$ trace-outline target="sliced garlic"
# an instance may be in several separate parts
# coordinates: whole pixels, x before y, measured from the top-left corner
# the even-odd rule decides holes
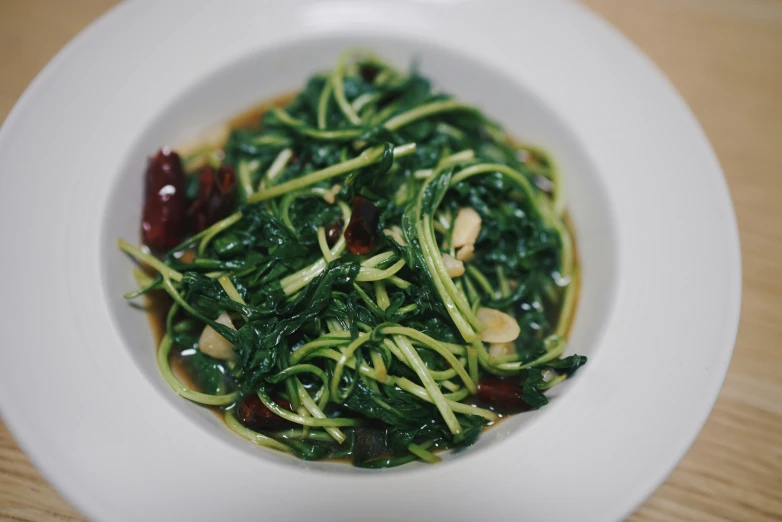
[[[474,244],[467,244],[458,249],[456,253],[456,259],[460,261],[467,262],[471,261],[474,255]]]
[[[520,328],[516,320],[511,316],[498,310],[487,308],[479,308],[476,313],[478,320],[483,324],[484,329],[481,333],[481,340],[490,343],[508,343],[517,339],[520,334]]]
[[[474,244],[480,233],[482,220],[479,214],[473,209],[469,207],[465,207],[460,209],[454,222],[451,240],[454,247],[459,248],[469,244]]]
[[[488,353],[490,357],[500,357],[515,354],[515,346],[511,341],[506,343],[494,343],[490,344]]]
[[[199,339],[199,350],[209,356],[223,360],[235,360],[236,355],[233,349],[233,345],[210,326],[208,324],[204,329]],[[232,321],[225,311],[217,318],[216,322],[235,330]]]
[[[398,225],[394,225],[389,229],[384,229],[383,231],[384,235],[389,236],[398,244],[404,247],[408,246],[404,238],[402,229]]]
[[[322,197],[326,202],[330,204],[334,204],[336,196],[342,189],[342,185],[336,183],[332,188],[325,192]]]
[[[448,275],[450,278],[458,277],[464,274],[465,270],[463,262],[460,260],[458,260],[448,254],[442,255],[442,259]]]

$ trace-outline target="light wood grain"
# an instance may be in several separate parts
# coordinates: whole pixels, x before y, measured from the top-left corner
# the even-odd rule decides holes
[[[782,0],[584,0],[589,5],[622,30],[654,60],[679,89],[698,117],[716,150],[726,174],[738,216],[744,265],[744,296],[740,329],[735,353],[723,391],[699,439],[669,479],[632,518],[638,521],[782,521]],[[23,89],[53,54],[84,26],[116,2],[111,0],[0,0],[0,115],[4,118]],[[83,519],[41,477],[0,423],[0,519],[44,522]]]

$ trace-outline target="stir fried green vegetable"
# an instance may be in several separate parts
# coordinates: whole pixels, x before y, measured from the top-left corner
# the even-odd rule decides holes
[[[587,361],[582,355],[563,358],[567,329],[575,308],[577,281],[574,248],[565,222],[562,186],[551,161],[541,150],[515,145],[499,126],[473,107],[435,90],[415,69],[405,74],[370,53],[346,53],[331,72],[315,75],[289,104],[268,109],[258,127],[234,129],[225,144],[184,158],[184,169],[192,171],[185,182],[188,208],[225,209],[224,213],[188,210],[201,220],[180,226],[182,243],[155,256],[120,239],[120,248],[146,266],[147,272],[137,272],[140,289],[127,297],[164,291],[172,300],[157,358],[163,377],[183,398],[221,410],[230,429],[257,444],[288,452],[304,459],[347,458],[359,467],[382,468],[414,461],[437,462],[435,450],[470,444],[503,414],[538,408],[548,403],[543,391],[565,379]],[[210,207],[196,205],[204,179],[202,169],[236,175],[235,194]],[[171,368],[173,355],[187,361],[185,379]]]

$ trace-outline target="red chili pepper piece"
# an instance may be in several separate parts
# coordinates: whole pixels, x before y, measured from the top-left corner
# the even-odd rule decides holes
[[[372,251],[375,244],[377,232],[380,211],[371,201],[361,196],[358,196],[353,199],[351,219],[345,231],[345,236],[348,249],[355,254],[366,254]]]
[[[478,400],[495,408],[502,413],[516,413],[533,409],[522,398],[522,389],[521,384],[516,384],[506,380],[493,377],[484,377],[477,383],[477,396]]]
[[[185,213],[186,203],[184,185],[184,175],[180,158],[177,153],[166,147],[148,160],[145,183],[145,197],[142,218],[142,235],[143,241],[151,250],[161,252],[174,247],[184,239],[186,219]]]
[[[254,430],[278,430],[295,426],[291,422],[284,419],[267,408],[256,394],[252,394],[244,397],[237,407],[237,414],[238,418],[243,425]],[[287,401],[278,400],[274,401],[281,407],[286,410],[291,410],[290,404]]]
[[[188,209],[187,213],[191,220],[192,226],[198,233],[226,216],[236,207],[236,193],[237,177],[231,165],[221,165],[216,171],[210,166],[205,166],[200,175],[198,192],[196,197]]]
[[[325,227],[326,240],[328,247],[333,247],[334,245],[339,239],[342,233],[343,225],[342,219],[339,219],[336,223],[330,224]]]

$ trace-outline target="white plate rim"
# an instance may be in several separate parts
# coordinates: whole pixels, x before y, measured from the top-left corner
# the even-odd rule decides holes
[[[722,198],[720,205],[729,211],[723,239],[728,247],[729,263],[732,267],[731,279],[726,283],[726,293],[731,296],[731,309],[725,313],[732,319],[723,325],[722,346],[718,359],[709,373],[709,396],[703,400],[696,419],[692,420],[686,435],[681,435],[675,452],[668,450],[668,465],[664,465],[644,481],[638,481],[637,491],[632,500],[625,501],[620,509],[612,508],[605,511],[618,515],[626,514],[648,495],[668,474],[691,444],[712,407],[727,369],[737,329],[740,303],[740,261],[738,243],[738,234],[727,188],[716,158],[700,128],[681,98],[670,85],[636,49],[613,30],[584,11],[581,7],[558,1],[546,12],[550,15],[569,16],[581,23],[601,25],[607,39],[613,39],[614,44],[623,46],[625,52],[630,53],[645,72],[652,74],[667,97],[666,101],[677,107],[679,117],[689,126],[686,130],[693,131],[693,145],[699,147],[698,153],[703,155],[702,160],[707,164],[712,176],[716,173],[714,198]],[[123,4],[111,10],[67,45],[37,77],[11,112],[0,130],[0,152],[10,139],[11,131],[32,100],[46,87],[46,83],[71,56],[111,21],[115,21],[127,11],[149,7],[149,3],[136,1]],[[12,404],[14,394],[0,384],[0,400],[4,418],[28,454],[44,473],[77,505],[90,516],[109,514],[90,504],[83,491],[67,483],[65,470],[56,468],[44,455],[38,444],[26,441],[31,440],[24,416]]]

